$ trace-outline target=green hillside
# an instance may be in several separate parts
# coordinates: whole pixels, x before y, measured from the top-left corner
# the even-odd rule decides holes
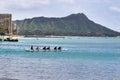
[[[120,33],[116,32],[101,25],[97,24],[94,22],[90,20],[82,13],[77,13],[79,14],[72,14],[68,16],[59,18],[53,18],[41,17],[37,17],[30,19],[18,20],[14,21],[17,25],[19,28],[19,34],[22,35],[50,35],[67,36],[116,36],[120,35]]]

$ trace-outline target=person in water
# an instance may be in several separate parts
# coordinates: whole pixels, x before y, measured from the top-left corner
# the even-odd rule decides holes
[[[57,50],[57,47],[54,47],[54,50]]]
[[[33,47],[34,46],[31,46],[31,50],[34,50]]]
[[[47,46],[43,47],[43,50],[47,50],[46,47]]]
[[[37,45],[36,50],[37,51],[39,51],[39,47]]]
[[[60,47],[58,47],[58,50],[62,50],[62,48]]]
[[[50,50],[50,47],[47,47],[47,50]]]

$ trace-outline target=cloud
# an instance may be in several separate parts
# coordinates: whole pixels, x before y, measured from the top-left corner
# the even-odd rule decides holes
[[[11,6],[23,8],[28,8],[40,5],[45,5],[49,4],[49,0],[3,0],[0,2],[1,8],[7,9],[5,8],[11,8]]]
[[[75,0],[55,0],[58,2],[64,3],[68,3],[72,4],[75,3]]]
[[[120,7],[112,6],[114,7],[110,7],[110,10],[118,12],[120,12]]]

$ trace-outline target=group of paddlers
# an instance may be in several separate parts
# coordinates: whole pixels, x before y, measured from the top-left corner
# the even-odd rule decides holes
[[[43,50],[47,51],[51,50],[50,46],[48,47],[44,46],[46,47],[41,48],[38,46],[34,49],[32,45],[31,47],[31,51],[32,49],[33,51],[36,50],[36,51]],[[58,50],[59,51],[63,50],[62,49],[62,47],[58,47],[56,46],[52,49],[56,51]]]

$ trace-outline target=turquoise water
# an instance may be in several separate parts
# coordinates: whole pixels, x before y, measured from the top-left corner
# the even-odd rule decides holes
[[[0,78],[9,78],[23,80],[120,80],[120,38],[116,37],[66,37],[64,38],[23,38],[18,41],[20,42],[0,42]],[[44,46],[51,46],[49,47],[53,48],[56,46],[63,46],[61,47],[66,50],[61,51],[48,51],[30,52],[26,52],[25,48],[30,48],[31,44],[32,46],[33,44],[34,48],[38,46],[41,48]]]

